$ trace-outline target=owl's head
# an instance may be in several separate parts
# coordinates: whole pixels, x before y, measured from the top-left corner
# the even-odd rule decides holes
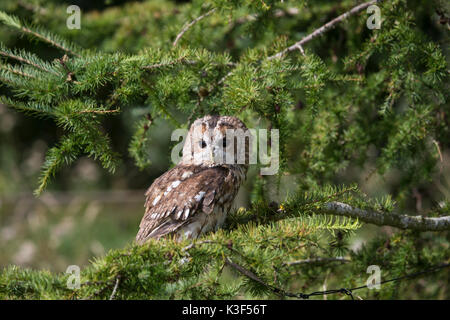
[[[184,144],[183,151],[182,164],[189,165],[202,165],[211,166],[227,164],[232,165],[241,165],[248,166],[249,142],[250,136],[249,131],[243,122],[236,117],[228,116],[208,115],[204,117],[196,120],[191,126]]]

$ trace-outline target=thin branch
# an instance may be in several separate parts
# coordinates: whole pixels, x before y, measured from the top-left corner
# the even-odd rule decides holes
[[[183,27],[183,28],[177,36],[172,45],[175,46],[176,46],[178,42],[181,38],[188,30],[190,28],[197,23],[197,22],[210,15],[217,10],[214,7],[213,9],[198,17]]]
[[[274,293],[282,297],[284,296],[304,299],[308,299],[310,297],[309,296],[302,293],[294,293],[288,292],[280,288],[270,285],[266,283],[255,274],[249,270],[248,270],[241,266],[233,262],[228,258],[225,258],[225,264],[228,265],[243,275],[257,282],[265,287]]]
[[[238,264],[237,264],[233,262],[227,257],[225,259],[225,264],[228,265],[243,275],[259,283],[273,292],[281,296],[286,295],[286,294],[283,290],[276,287],[270,285],[266,283],[255,274],[249,270],[246,269]]]
[[[58,60],[61,65],[65,70],[67,74],[66,79],[66,81],[71,82],[72,82],[79,85],[81,83],[77,81],[75,79],[76,75],[68,68],[66,62],[67,62],[69,58],[65,53],[64,56]]]
[[[48,35],[42,34],[38,31],[33,30],[26,26],[24,26],[18,18],[14,16],[11,16],[0,10],[0,22],[1,22],[10,27],[18,30],[23,33],[31,35],[45,42],[46,42],[55,47],[71,54],[78,57],[82,57],[80,55],[66,47],[63,44],[51,39]]]
[[[440,158],[440,162],[443,162],[443,157],[440,149],[439,144],[434,138],[432,141],[436,147]]]
[[[104,114],[117,113],[121,111],[120,109],[115,109],[111,110],[84,110],[76,112],[78,114],[90,113],[95,114]]]
[[[281,57],[290,52],[301,48],[304,44],[317,37],[321,35],[339,23],[351,16],[356,14],[370,6],[378,2],[380,0],[374,0],[361,4],[353,8],[349,11],[345,13],[330,21],[307,36],[293,45],[272,56],[268,57],[267,60],[270,60]]]
[[[330,202],[325,205],[326,213],[336,215],[356,218],[364,222],[382,226],[390,226],[405,229],[421,231],[446,231],[450,230],[450,216],[439,217],[435,217],[413,216],[389,213],[383,213],[374,211],[364,210],[358,208],[354,208],[347,204],[339,202]]]
[[[319,257],[317,258],[298,260],[284,263],[284,265],[289,266],[305,264],[328,263],[326,262],[341,262],[345,263],[350,262],[352,261],[343,257]]]

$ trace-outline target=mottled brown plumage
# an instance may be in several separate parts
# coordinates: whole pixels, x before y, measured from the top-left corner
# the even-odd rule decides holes
[[[151,238],[158,239],[166,235],[174,235],[176,239],[195,238],[201,234],[219,228],[223,223],[242,182],[245,178],[248,166],[246,163],[241,164],[237,161],[236,150],[233,143],[226,143],[228,130],[240,129],[246,133],[247,129],[239,119],[226,116],[207,116],[195,121],[192,125],[187,136],[183,150],[183,158],[179,164],[155,180],[146,193],[145,214],[141,222],[139,231],[136,237],[137,243],[143,243]],[[230,153],[235,161],[231,163],[225,160]],[[248,143],[245,147],[245,159],[248,160]]]

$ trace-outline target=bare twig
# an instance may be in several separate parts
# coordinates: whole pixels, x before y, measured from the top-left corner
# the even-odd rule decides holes
[[[178,42],[181,38],[188,30],[190,28],[197,23],[197,22],[210,15],[217,10],[214,7],[213,9],[198,17],[183,27],[183,28],[177,36],[173,43],[173,46],[176,46]]]
[[[234,70],[229,71],[224,77],[223,77],[219,80],[217,84],[220,85],[232,74]]]
[[[121,111],[120,109],[115,109],[111,110],[83,110],[75,113],[80,114],[88,113],[97,114],[104,114],[117,113]]]
[[[111,295],[109,299],[109,300],[113,300],[115,296],[120,282],[120,278],[121,278],[119,274],[116,278],[116,281]]]
[[[267,58],[269,60],[281,57],[290,52],[301,48],[304,44],[317,37],[324,33],[335,26],[337,24],[341,22],[351,16],[356,14],[365,9],[371,5],[377,3],[379,0],[373,0],[368,2],[361,4],[355,7],[334,19],[330,21],[310,34],[294,44],[278,53]]]
[[[413,216],[364,210],[363,209],[355,208],[347,204],[339,202],[330,202],[325,205],[326,213],[336,215],[356,218],[364,222],[382,226],[391,226],[403,229],[422,231],[446,231],[450,230],[450,216],[439,217],[435,217]]]

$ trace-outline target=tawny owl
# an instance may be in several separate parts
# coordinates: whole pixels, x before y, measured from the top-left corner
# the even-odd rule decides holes
[[[182,160],[173,168],[155,180],[146,192],[145,213],[140,224],[140,229],[136,237],[137,243],[143,243],[151,238],[158,239],[166,235],[172,235],[176,240],[197,238],[200,234],[220,228],[223,224],[241,184],[245,180],[248,167],[248,154],[249,150],[247,141],[244,136],[244,143],[236,143],[237,139],[248,133],[248,129],[239,119],[229,116],[206,116],[195,121],[191,126],[186,138],[183,148]]]

